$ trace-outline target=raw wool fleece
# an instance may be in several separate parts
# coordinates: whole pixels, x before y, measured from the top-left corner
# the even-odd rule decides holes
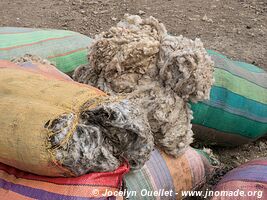
[[[51,62],[38,56],[29,54],[24,54],[26,55],[16,58],[12,59],[11,62],[15,63],[20,65],[25,63],[28,62],[33,63],[33,62],[45,65],[52,65],[54,66]]]
[[[83,105],[79,107],[79,112],[67,112],[40,125],[45,128],[49,133],[47,138],[49,145],[48,149],[55,158],[58,163],[69,170],[75,176],[79,176],[91,172],[115,171],[121,164],[127,161],[132,169],[138,169],[142,167],[149,158],[151,153],[154,148],[154,142],[147,117],[140,108],[134,103],[122,97],[113,97],[104,95],[87,100]],[[21,65],[23,70],[24,63],[38,63],[47,64],[50,62],[35,55],[27,55],[13,60],[13,62]],[[71,83],[76,84],[74,81],[65,80],[66,87]],[[64,94],[68,98],[72,98],[72,95]],[[76,88],[78,90],[79,86],[77,84]],[[54,103],[51,100],[51,105]],[[65,103],[63,99],[62,104]],[[48,67],[54,68],[49,65]],[[58,71],[55,69],[55,73]]]
[[[187,103],[190,100],[195,102],[199,100],[208,99],[211,86],[213,82],[213,63],[204,48],[202,43],[198,38],[194,41],[181,36],[177,37],[168,35],[165,26],[154,18],[150,17],[146,19],[142,19],[138,16],[134,15],[132,16],[126,15],[124,19],[115,26],[97,36],[89,47],[89,65],[79,67],[74,73],[73,77],[76,81],[92,85],[110,94],[115,95],[127,93],[130,100],[138,102],[140,107],[147,112],[147,116],[154,136],[155,143],[168,153],[173,155],[177,155],[192,142],[192,134],[190,122],[192,118],[192,113]]]
[[[201,101],[205,99],[209,99],[210,90],[214,80],[213,78],[214,64],[204,48],[202,42],[198,38],[194,41],[181,36],[176,37],[172,36],[166,34],[162,40],[160,48],[159,59],[158,64],[160,80],[162,80],[165,87],[169,88],[173,91],[179,96],[186,101],[190,100],[193,102]]]
[[[80,114],[78,123],[71,138],[65,146],[60,145],[65,142],[67,137],[67,134],[75,122],[75,118],[72,113],[64,115],[50,123],[47,127],[53,134],[48,138],[56,152],[56,159],[61,161],[62,165],[72,170],[75,175],[80,175],[91,172],[95,172],[112,171],[116,169],[125,161],[129,162],[131,169],[138,169],[142,167],[149,158],[151,152],[154,146],[153,138],[147,121],[144,117],[145,115],[127,100],[121,100],[109,98],[93,109],[86,109]],[[89,101],[85,107],[90,107],[90,103]]]
[[[155,144],[169,154],[176,156],[183,152],[181,151],[192,142],[192,134],[193,134],[191,130],[192,126],[190,122],[192,118],[192,113],[187,104],[179,97],[174,93],[167,92],[159,86],[158,82],[154,82],[147,86],[139,87],[139,89],[135,91],[128,95],[128,100],[129,98],[131,102],[135,102],[140,108],[146,112],[149,124],[154,137]]]
[[[127,23],[121,23],[122,26],[113,27],[107,32],[105,32],[96,37],[89,48],[89,54],[90,66],[85,66],[77,69],[74,75],[74,79],[84,83],[90,84],[96,86],[102,90],[111,94],[122,93],[129,93],[139,88],[140,82],[148,78],[148,82],[151,82],[150,78],[157,74],[156,64],[157,60],[157,54],[159,51],[160,42],[159,41],[159,36],[156,29],[151,26],[136,27],[136,23],[140,23],[141,18],[133,18],[133,23],[131,29],[126,28]]]

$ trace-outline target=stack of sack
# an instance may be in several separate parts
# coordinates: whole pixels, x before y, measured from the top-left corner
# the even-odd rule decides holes
[[[195,190],[204,184],[214,172],[214,159],[204,152],[190,147],[191,139],[184,145],[179,144],[179,151],[174,153],[167,144],[158,142],[155,149],[149,122],[138,107],[138,102],[131,101],[133,97],[122,96],[116,97],[120,92],[111,94],[107,84],[92,84],[93,80],[87,81],[94,86],[100,88],[103,92],[93,87],[75,82],[68,76],[61,72],[68,73],[80,66],[77,71],[85,70],[89,65],[87,55],[92,62],[98,55],[92,54],[92,50],[103,35],[93,42],[89,37],[71,31],[4,27],[0,29],[0,66],[1,96],[2,100],[0,104],[1,111],[0,120],[2,130],[0,144],[0,195],[5,199],[121,199],[125,198],[134,199],[142,199],[142,190],[153,191],[173,191],[172,196],[151,196],[147,199],[172,199],[181,198],[180,191]],[[204,100],[191,98],[181,95],[181,99],[187,99],[193,112],[192,128],[196,138],[210,144],[228,146],[235,146],[253,141],[267,135],[267,73],[256,66],[231,60],[214,51],[207,51],[214,64],[215,70],[213,74],[215,81],[212,85],[209,99]],[[109,133],[113,131],[117,134],[122,131],[125,138],[136,138],[132,144]],[[217,190],[231,188],[223,182],[218,185]],[[127,145],[130,152],[118,151],[121,147]],[[49,60],[50,62],[36,57],[24,54],[33,54]],[[253,171],[257,168],[257,164],[249,166]],[[99,150],[88,155],[93,148]],[[136,195],[131,195],[131,191],[137,191]],[[88,140],[81,135],[91,136]],[[90,44],[89,52],[86,47]],[[190,120],[186,125],[190,127]],[[153,55],[150,60],[153,64]],[[141,155],[140,157],[130,155]],[[109,96],[105,92],[114,96]]]
[[[82,112],[80,105],[85,101],[93,99],[97,96],[100,102],[102,96],[107,96],[102,92],[89,86],[76,83],[47,62],[38,58],[27,56],[11,62],[0,60],[1,80],[1,94],[4,100],[1,104],[1,124],[2,130],[1,134],[0,157],[1,161],[0,170],[0,192],[3,199],[122,199],[132,191],[136,191],[139,196],[132,196],[133,199],[139,199],[142,189],[153,190],[165,189],[165,191],[172,191],[170,198],[176,199],[175,193],[185,189],[189,190],[200,187],[210,177],[214,170],[211,158],[204,152],[189,148],[177,158],[173,158],[161,152],[154,150],[149,160],[141,169],[129,173],[129,167],[128,163],[123,163],[115,170],[108,172],[93,172],[77,177],[64,178],[68,176],[76,176],[82,174],[75,174],[68,165],[54,157],[55,151],[65,146],[64,142],[53,148],[48,149],[49,137],[45,128],[48,120],[68,112],[73,112],[78,108],[78,113]],[[65,144],[69,147],[72,141],[70,136]],[[125,191],[122,195],[118,195],[118,191]],[[54,124],[58,120],[54,120],[49,123]],[[137,184],[141,180],[144,186]]]

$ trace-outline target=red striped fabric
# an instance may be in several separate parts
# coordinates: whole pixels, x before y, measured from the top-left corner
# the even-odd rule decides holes
[[[66,200],[70,199],[74,200],[83,199],[98,199],[96,200],[117,199],[113,196],[106,196],[106,191],[109,191],[113,193],[119,191],[122,183],[122,177],[130,170],[127,164],[122,165],[118,169],[113,172],[92,173],[84,175],[80,177],[68,178],[57,178],[40,176],[28,173],[22,171],[6,165],[0,163],[0,195],[1,199],[17,199],[18,196],[22,196],[26,198],[41,199],[62,199]]]

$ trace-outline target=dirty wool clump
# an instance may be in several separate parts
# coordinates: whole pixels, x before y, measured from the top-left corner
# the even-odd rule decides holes
[[[203,46],[203,44],[199,39],[195,39],[195,41],[186,38],[182,36],[175,37],[169,35],[165,35],[162,40],[160,51],[158,64],[160,80],[162,81],[165,87],[170,89],[176,93],[179,96],[186,101],[190,100],[193,102],[195,102],[210,98],[209,97],[211,86],[214,82],[213,77],[213,65],[214,65]]]
[[[29,54],[24,54],[26,55],[16,58],[12,59],[11,62],[18,64],[22,64],[28,62],[34,62],[42,64],[53,65],[51,62],[38,56]]]
[[[192,141],[192,137],[193,133],[191,129],[192,112],[190,109],[188,104],[181,98],[174,93],[169,93],[162,89],[156,82],[150,84],[150,86],[145,86],[141,87],[127,96],[132,101],[137,103],[147,114],[149,124],[154,137],[155,144],[169,154],[175,156],[180,155],[185,147],[189,146]]]
[[[182,36],[175,37],[167,34],[166,28],[153,17],[142,19],[137,15],[132,16],[126,15],[124,20],[118,23],[117,27],[111,27],[108,31],[96,36],[95,40],[89,47],[89,55],[90,65],[81,67],[76,70],[73,77],[77,81],[93,85],[109,93],[129,93],[133,91],[143,84],[143,80],[149,79],[156,80],[162,83],[162,87],[171,90],[187,101],[189,100],[196,101],[208,99],[211,86],[213,82],[213,75],[214,65],[203,46],[203,44],[199,39],[191,40]]]
[[[123,94],[127,94],[129,100],[139,103],[146,113],[156,144],[169,154],[177,155],[192,142],[192,134],[190,121],[193,117],[187,102],[208,99],[211,86],[213,82],[212,74],[213,72],[213,63],[204,48],[202,43],[198,38],[194,41],[181,36],[177,37],[168,35],[165,26],[154,18],[150,17],[146,19],[142,19],[138,16],[134,16],[126,15],[124,19],[115,26],[97,36],[94,41],[89,47],[89,65],[79,67],[75,72],[73,77],[76,81],[92,85],[110,94],[116,95]]]
[[[108,100],[94,108],[90,108],[90,102],[83,106],[86,108],[77,117],[73,113],[65,114],[47,124],[46,127],[51,133],[49,139],[51,145],[51,149],[57,160],[61,165],[67,168],[77,176],[90,172],[113,171],[122,163],[127,161],[132,169],[140,169],[149,158],[150,154],[154,147],[154,143],[152,134],[149,125],[145,116],[138,108],[127,100],[118,101]],[[69,134],[73,128],[73,133]]]
[[[123,93],[129,93],[137,89],[139,85],[139,81],[151,77],[155,74],[157,58],[157,53],[158,55],[160,45],[158,32],[155,27],[147,25],[141,26],[135,26],[142,22],[141,18],[128,18],[134,24],[122,24],[112,28],[107,32],[103,32],[102,34],[98,35],[89,48],[89,53],[90,67],[82,67],[75,72],[74,79],[81,82],[93,85],[110,94]],[[130,26],[132,28],[125,28],[126,25]]]

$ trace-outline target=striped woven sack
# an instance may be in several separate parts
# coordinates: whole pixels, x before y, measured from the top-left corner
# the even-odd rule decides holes
[[[43,29],[21,28],[13,27],[0,27],[0,59],[5,60],[10,60],[17,57],[23,56],[26,54],[31,54],[39,56],[48,59],[55,64],[58,69],[66,73],[72,71],[77,67],[84,64],[88,63],[87,58],[87,47],[91,40],[90,38],[78,33],[70,31],[63,30]]]
[[[209,101],[205,101],[195,104],[190,104],[194,113],[193,125],[193,129],[196,138],[211,144],[228,145],[237,145],[244,144],[266,135],[267,131],[267,73],[263,70],[253,65],[241,62],[231,60],[220,54],[210,50],[209,53],[215,63],[215,70],[214,74],[215,82],[211,90]]]
[[[124,165],[119,168],[114,172],[96,173],[92,173],[84,175],[79,177],[71,178],[54,178],[36,175],[24,172],[0,163],[0,200],[28,200],[32,199],[47,200],[109,200],[122,199],[121,196],[108,195],[110,193],[115,194],[120,191],[122,180],[123,175],[128,171],[128,166]],[[110,191],[108,193],[105,191]]]
[[[217,185],[214,192],[210,192],[209,196],[213,196],[212,200],[246,200],[267,199],[267,158],[262,158],[256,160],[250,161],[234,169],[227,173]]]
[[[188,148],[184,153],[177,158],[173,158],[168,156],[163,153],[159,153],[157,150],[153,151],[152,155],[150,159],[141,170],[131,172],[126,174],[125,178],[126,187],[124,192],[127,198],[133,200],[138,200],[142,199],[146,200],[167,199],[169,200],[174,199],[181,199],[181,191],[186,191],[193,190],[199,187],[205,183],[207,179],[214,171],[214,167],[212,166],[208,157],[204,152]]]

